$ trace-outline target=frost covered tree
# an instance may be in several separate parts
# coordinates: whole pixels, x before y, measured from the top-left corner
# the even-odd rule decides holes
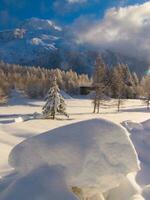
[[[54,80],[52,85],[48,92],[48,93],[45,99],[46,101],[46,102],[43,108],[43,114],[44,118],[50,118],[55,119],[55,117],[57,113],[62,114],[68,117],[68,114],[66,112],[66,106],[65,101],[60,93],[60,92],[59,88],[57,84],[56,77],[54,77]]]
[[[122,103],[123,99],[122,99],[124,94],[125,88],[124,73],[123,68],[121,64],[119,64],[113,69],[112,78],[112,85],[113,91],[115,94],[116,99],[117,97],[117,108],[118,112],[120,111],[120,107]]]
[[[95,113],[97,109],[97,113],[99,113],[101,100],[103,99],[105,91],[107,86],[106,81],[107,83],[107,71],[106,66],[103,61],[100,57],[97,57],[95,67],[93,78],[93,85],[95,92],[94,101],[93,99],[94,108],[93,113]]]
[[[147,108],[149,111],[150,107],[150,75],[148,75],[144,77],[142,81],[143,92],[145,99],[145,101],[147,105]]]

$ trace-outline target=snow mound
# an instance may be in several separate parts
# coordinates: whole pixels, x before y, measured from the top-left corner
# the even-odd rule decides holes
[[[132,129],[132,124],[131,122],[131,128],[128,123],[128,126],[124,126],[130,130],[130,136],[135,147],[136,151],[137,151],[141,166],[141,169],[138,175],[137,176],[137,183],[139,183],[143,188],[142,195],[145,199],[145,200],[149,200],[150,198],[150,186],[148,185],[143,187],[143,186],[144,185],[149,183],[150,179],[149,173],[150,165],[150,120],[148,120],[139,124],[143,127],[141,128],[143,129]],[[143,199],[144,198],[136,196],[132,199],[135,200]],[[140,123],[136,123],[138,124]]]
[[[95,193],[100,192],[102,193],[119,185],[128,173],[138,171],[137,157],[132,144],[125,131],[122,127],[108,121],[100,119],[92,119],[52,130],[46,133],[28,139],[16,146],[12,151],[9,157],[9,162],[12,167],[14,167],[21,177],[30,174],[36,169],[41,169],[41,166],[49,166],[49,169],[54,166],[56,171],[59,170],[64,177],[65,185],[82,188],[87,192],[90,188],[94,188]]]
[[[126,121],[121,124],[131,133],[131,136],[130,136],[133,142],[139,157],[140,161],[148,163],[150,163],[150,158],[149,154],[150,150],[150,120],[147,120],[147,121],[140,123],[138,123],[130,121]]]

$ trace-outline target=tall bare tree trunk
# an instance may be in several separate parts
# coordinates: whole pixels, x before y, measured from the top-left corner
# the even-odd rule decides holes
[[[118,101],[118,106],[117,104],[118,112],[120,111],[121,100],[119,96]]]
[[[148,98],[147,103],[147,110],[149,110],[150,108],[150,98]]]
[[[94,108],[93,113],[97,112],[96,111],[96,109],[97,103],[96,96],[95,95],[94,104]]]
[[[55,118],[55,112],[52,117],[53,121]]]
[[[97,111],[98,114],[100,111],[100,100],[98,100]]]

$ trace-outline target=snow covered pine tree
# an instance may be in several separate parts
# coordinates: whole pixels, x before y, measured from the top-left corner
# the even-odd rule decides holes
[[[46,101],[46,102],[43,108],[42,107],[43,113],[43,115],[45,119],[49,119],[50,118],[55,119],[55,117],[57,113],[62,114],[68,117],[68,114],[66,112],[66,106],[65,101],[61,94],[60,93],[59,86],[58,88],[56,77],[54,77],[54,80],[52,86],[49,90],[47,95],[45,99]]]

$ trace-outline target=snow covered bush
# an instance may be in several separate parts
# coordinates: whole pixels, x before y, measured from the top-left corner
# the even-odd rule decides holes
[[[66,112],[66,107],[65,102],[61,94],[56,81],[56,77],[55,76],[54,81],[52,87],[50,88],[47,95],[45,99],[46,101],[46,103],[43,108],[43,112],[44,118],[51,118],[55,119],[55,117],[57,113],[62,114],[66,116],[68,116]]]

